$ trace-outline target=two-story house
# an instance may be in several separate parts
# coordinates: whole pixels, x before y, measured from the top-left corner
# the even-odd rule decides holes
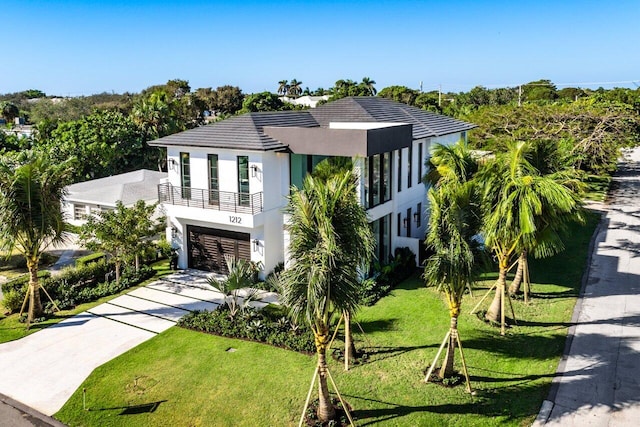
[[[283,211],[292,185],[300,187],[304,178],[323,158],[339,156],[352,158],[360,177],[359,197],[369,216],[376,239],[378,260],[386,261],[395,248],[409,246],[417,255],[420,240],[425,235],[426,189],[421,181],[432,143],[451,144],[466,138],[466,134],[474,125],[379,97],[349,97],[305,111],[250,113],[155,140],[150,145],[167,147],[168,178],[158,186],[158,192],[169,222],[167,236],[179,252],[179,267],[226,272],[224,254],[262,263],[266,274],[286,258],[287,240]]]

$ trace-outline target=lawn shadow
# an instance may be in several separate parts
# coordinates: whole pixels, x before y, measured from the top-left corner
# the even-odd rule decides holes
[[[161,404],[169,400],[161,400],[159,401],[151,402],[142,404],[122,406],[102,408],[87,408],[88,411],[104,411],[123,410],[117,415],[135,415],[145,413],[152,413],[156,411]]]
[[[476,392],[476,396],[468,395],[468,402],[425,405],[415,405],[349,396],[350,402],[355,408],[359,406],[357,401],[373,403],[374,408],[354,409],[351,413],[359,420],[358,425],[364,426],[393,421],[401,425],[400,419],[415,413],[426,412],[434,414],[474,414],[490,418],[499,417],[500,423],[512,420],[533,419],[540,409],[540,397],[549,395],[549,399],[556,402],[551,419],[557,419],[582,407],[594,408],[604,405],[615,411],[622,407],[639,404],[638,379],[633,373],[636,366],[640,365],[640,354],[632,349],[632,339],[623,339],[600,334],[583,334],[574,338],[573,345],[578,347],[571,353],[582,357],[550,385],[548,381],[538,381],[557,376],[553,373],[535,374],[520,374],[469,366],[472,387]],[[618,347],[627,358],[622,366],[611,362],[611,349]],[[561,337],[551,337],[551,345],[563,344]],[[545,344],[545,340],[540,339],[529,346],[540,346]],[[613,377],[617,387],[606,387]],[[424,387],[439,387],[433,384],[423,384]],[[525,353],[517,349],[510,354]],[[500,388],[499,383],[512,383]],[[521,342],[512,347],[523,347]]]
[[[382,319],[369,321],[357,322],[365,333],[371,333],[385,331],[391,331],[396,329],[395,326],[399,319],[397,318],[393,318],[389,319]],[[356,327],[355,331],[357,332],[360,330]]]

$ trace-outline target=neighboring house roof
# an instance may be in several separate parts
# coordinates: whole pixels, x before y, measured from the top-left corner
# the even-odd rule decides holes
[[[167,177],[167,173],[143,169],[127,173],[92,180],[74,184],[67,186],[67,194],[64,198],[68,201],[107,206],[115,206],[119,199],[126,206],[134,204],[139,200],[150,201],[156,201],[158,197],[157,187],[161,180]]]
[[[249,113],[197,128],[185,131],[152,141],[148,145],[165,147],[178,146],[191,146],[211,148],[223,148],[264,151],[280,151],[288,149],[286,145],[264,133],[263,127],[329,127],[330,122],[376,122],[405,123],[413,125],[413,139],[418,139],[441,136],[473,129],[476,125],[383,98],[366,96],[364,97],[349,97],[328,103],[311,110]]]

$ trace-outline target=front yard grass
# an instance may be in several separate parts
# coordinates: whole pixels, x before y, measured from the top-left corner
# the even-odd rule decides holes
[[[356,334],[357,345],[369,352],[369,361],[346,372],[340,363],[329,358],[330,369],[343,395],[353,408],[357,425],[439,426],[448,425],[481,426],[530,426],[546,397],[561,354],[586,261],[588,244],[599,218],[591,214],[586,227],[574,227],[566,251],[552,259],[531,262],[534,297],[529,305],[514,300],[519,324],[508,329],[507,336],[500,338],[498,330],[468,313],[492,283],[493,275],[489,274],[465,300],[459,328],[475,395],[466,394],[463,386],[447,388],[431,383],[425,385],[423,371],[432,360],[449,326],[448,310],[440,294],[425,286],[417,273],[372,307],[362,309],[357,318],[367,335]],[[296,425],[315,366],[315,358],[261,344],[213,336],[174,327],[96,369],[55,416],[71,426],[217,426],[240,425],[247,426]],[[87,411],[83,410],[82,388],[86,390]]]
[[[54,314],[41,322],[32,324],[28,330],[25,324],[19,321],[19,313],[15,313],[5,317],[0,308],[0,343],[6,342],[22,338],[61,321],[74,316],[80,313],[128,292],[152,282],[172,272],[169,268],[168,260],[162,260],[150,265],[156,272],[155,276],[135,286],[122,291],[120,293],[104,297],[92,302],[81,304],[70,310],[63,310]],[[43,298],[42,303],[45,304],[48,300]]]

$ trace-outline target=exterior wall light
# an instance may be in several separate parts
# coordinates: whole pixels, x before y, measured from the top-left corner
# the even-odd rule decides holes
[[[413,215],[414,222],[417,223],[418,223],[419,219],[419,213],[417,212],[416,211]]]
[[[259,250],[260,244],[259,240],[255,239],[253,241],[253,251],[256,252]]]
[[[174,226],[172,226],[171,229],[171,234],[172,238],[176,238],[178,233],[178,229]]]
[[[403,220],[403,224],[404,228],[408,228],[408,221],[409,223],[408,217],[405,217]]]
[[[174,158],[170,158],[169,161],[169,169],[178,171],[178,163]]]
[[[258,169],[257,165],[252,165],[250,166],[251,172],[251,176],[255,178],[257,174]]]

